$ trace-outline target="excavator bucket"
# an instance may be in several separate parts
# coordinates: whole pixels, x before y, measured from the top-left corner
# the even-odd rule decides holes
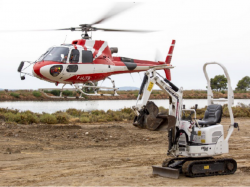
[[[153,170],[153,174],[158,175],[164,177],[178,179],[180,174],[180,170],[178,169],[174,169],[169,167],[153,166],[152,165]]]
[[[154,131],[167,131],[169,128],[169,126],[173,127],[174,126],[176,121],[174,116],[171,116],[163,113],[159,113],[159,110],[155,103],[151,101],[148,101],[146,106],[139,112],[140,114],[140,115],[135,117],[133,125],[140,128],[143,128]]]

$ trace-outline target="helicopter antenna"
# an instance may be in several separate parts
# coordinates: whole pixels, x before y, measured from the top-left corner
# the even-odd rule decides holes
[[[64,45],[67,37],[67,34],[63,43]]]
[[[133,78],[131,72],[130,74],[133,81],[134,82],[135,82]]]

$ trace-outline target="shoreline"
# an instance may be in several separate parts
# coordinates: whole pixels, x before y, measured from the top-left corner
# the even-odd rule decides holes
[[[64,98],[50,98],[46,96],[43,92],[41,92],[34,90],[17,90],[15,91],[0,91],[0,102],[7,101],[74,101],[79,100],[79,101],[102,100],[136,100],[138,96],[138,90],[134,91],[118,91],[119,96],[83,96],[86,98],[80,98],[82,99],[77,98],[79,94],[74,92],[70,92],[71,95],[67,95],[71,97],[77,97],[75,98],[67,98],[67,96],[64,96]],[[183,93],[183,99],[207,99],[207,92],[204,90],[184,90]],[[154,100],[169,99],[169,96],[164,92],[160,90],[153,90],[150,96],[149,100]],[[250,91],[245,91],[247,92],[235,92],[234,95],[234,99],[250,99]],[[227,92],[223,91],[219,92],[214,92],[214,98],[227,98]],[[52,93],[47,93],[47,95],[52,96],[56,96],[52,94],[50,94]],[[105,91],[100,92],[104,94],[109,93],[111,92],[103,92]]]
[[[57,102],[66,101],[70,102],[71,101],[83,101],[81,102],[88,101],[96,101],[109,100],[113,100],[117,101],[122,100],[135,100],[136,102],[136,98],[128,99],[124,98],[110,99],[69,99],[63,98],[65,99],[61,98],[63,99],[39,99],[41,100],[37,99],[36,100],[30,99],[20,99],[4,100],[0,100],[0,104],[2,102],[25,102],[30,101],[35,102],[39,102],[46,101],[44,102],[50,101]],[[182,99],[191,100],[203,100],[208,98],[184,98]],[[164,99],[168,100],[170,98],[151,98],[148,100],[164,100]],[[236,99],[245,100],[249,100],[250,98],[233,98]],[[214,99],[218,99],[220,98],[216,98]]]

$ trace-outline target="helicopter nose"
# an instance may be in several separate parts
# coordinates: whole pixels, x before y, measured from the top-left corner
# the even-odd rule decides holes
[[[39,78],[37,74],[35,72],[35,68],[33,66],[32,72],[33,76]]]
[[[49,65],[45,66],[43,66],[40,68],[40,72],[41,76],[48,78],[52,79],[51,78],[50,71],[51,66]]]
[[[32,72],[34,76],[38,78],[42,78],[41,75],[40,71],[41,65],[38,63],[36,63],[33,67],[33,68]]]
[[[43,70],[44,68],[43,67],[47,65],[41,62],[39,62],[37,63],[33,66],[33,75],[38,78],[41,79],[45,79],[46,80],[47,79],[43,72],[45,72]]]

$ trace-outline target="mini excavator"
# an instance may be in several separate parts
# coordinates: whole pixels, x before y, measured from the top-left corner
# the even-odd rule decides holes
[[[157,174],[164,177],[179,178],[180,173],[188,177],[196,177],[233,174],[237,169],[237,164],[235,160],[231,158],[213,158],[213,156],[217,156],[229,152],[229,139],[235,127],[239,129],[238,123],[235,124],[232,110],[232,106],[234,102],[234,96],[229,75],[226,69],[222,64],[216,62],[204,63],[203,69],[207,83],[207,103],[208,105],[203,119],[199,120],[196,119],[196,114],[197,104],[195,109],[185,109],[185,105],[183,105],[183,89],[176,86],[167,79],[163,77],[153,68],[145,72],[144,78],[139,91],[136,105],[132,107],[136,115],[133,125],[140,128],[145,128],[151,130],[163,130],[168,131],[168,139],[169,143],[167,155],[174,157],[170,159],[166,159],[161,166],[153,166],[153,174]],[[228,83],[228,99],[214,99],[212,90],[210,85],[210,81],[205,67],[212,64],[218,65],[224,70]],[[153,88],[156,83],[163,91],[169,94],[169,110],[168,114],[160,113],[158,108],[152,101],[148,101]],[[228,108],[231,121],[226,138],[224,135],[223,125],[220,124],[222,115],[222,106],[214,103],[227,101]],[[188,118],[183,115],[185,113],[191,113]],[[139,100],[141,95],[143,97]]]

